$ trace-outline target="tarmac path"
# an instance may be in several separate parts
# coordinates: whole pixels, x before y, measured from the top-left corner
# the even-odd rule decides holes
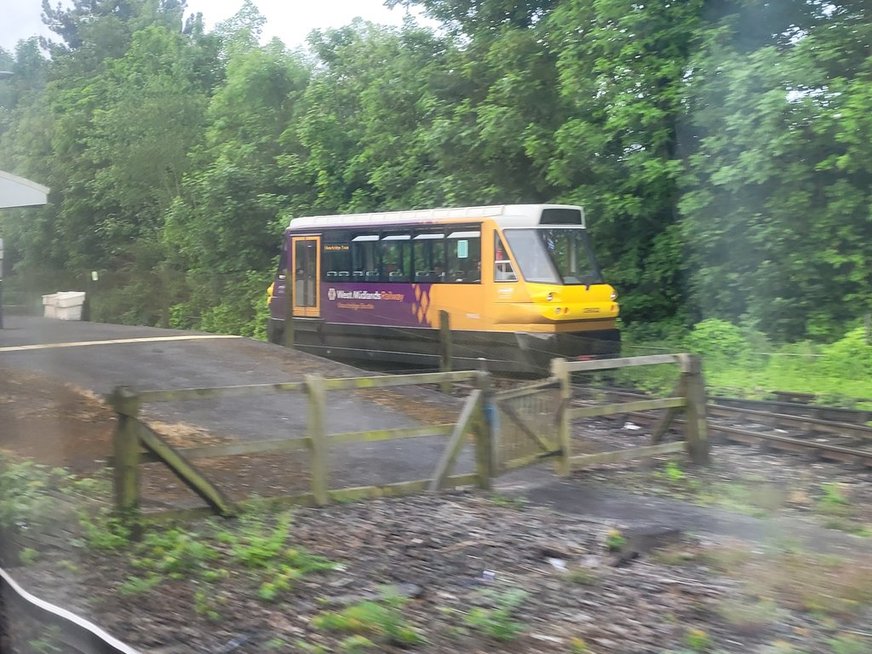
[[[0,369],[43,373],[104,396],[121,384],[139,390],[208,387],[297,381],[312,373],[328,377],[354,377],[370,374],[351,367],[274,345],[243,338],[163,329],[9,316],[0,332]],[[308,398],[299,392],[250,397],[214,399],[154,404],[144,410],[145,417],[171,423],[179,422],[204,428],[220,438],[255,440],[304,436],[306,428]],[[436,437],[363,444],[347,444],[331,454],[333,486],[376,484],[430,478],[443,450],[445,439]],[[330,392],[327,398],[327,431],[332,433],[426,425],[402,410],[404,403],[414,404],[421,395],[444,405],[447,413],[459,411],[460,403],[425,388],[397,388],[390,407],[354,393]],[[459,474],[473,470],[471,452],[463,452],[455,472]]]

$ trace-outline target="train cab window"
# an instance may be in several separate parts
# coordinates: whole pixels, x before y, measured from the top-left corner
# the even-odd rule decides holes
[[[494,233],[494,280],[497,282],[512,282],[517,281],[517,276],[507,253],[507,250],[499,235]]]
[[[414,281],[420,283],[441,283],[445,281],[446,268],[445,243],[445,234],[441,232],[424,232],[415,235],[412,242],[414,269]]]
[[[452,283],[481,283],[481,245],[480,230],[450,232],[447,237],[447,282]]]
[[[379,240],[379,250],[381,266],[381,281],[394,282],[406,282],[411,281],[412,263],[411,234],[386,234]]]

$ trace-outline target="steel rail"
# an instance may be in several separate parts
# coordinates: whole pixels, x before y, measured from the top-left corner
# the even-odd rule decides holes
[[[872,466],[872,451],[779,434],[753,431],[709,420],[709,431],[725,435],[730,440],[746,443],[765,443],[776,449],[795,451],[815,450],[831,458],[842,460],[859,460],[868,466]],[[753,418],[775,422],[790,423],[794,426],[805,427],[808,432],[823,431],[835,434],[848,433],[854,438],[871,438],[872,428],[863,425],[823,420],[809,416],[803,416],[774,413],[708,403],[708,409],[721,417],[732,416],[737,420]],[[625,391],[608,390],[603,393],[627,397],[649,397],[644,394]],[[653,414],[627,411],[626,415],[645,421],[655,421]],[[824,410],[830,407],[819,407]],[[674,424],[681,424],[680,420]]]

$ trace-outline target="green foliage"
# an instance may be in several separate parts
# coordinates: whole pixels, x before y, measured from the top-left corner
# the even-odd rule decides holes
[[[715,319],[708,319],[696,324],[686,339],[687,346],[691,351],[708,359],[719,359],[734,360],[745,355],[747,344],[739,328],[726,321]]]
[[[689,629],[685,635],[685,642],[687,646],[692,652],[703,653],[709,651],[712,646],[712,640],[708,633],[701,629]]]
[[[777,346],[772,344],[752,325],[745,323],[739,326],[712,319],[699,323],[681,343],[662,335],[669,330],[659,330],[653,326],[645,330],[635,328],[629,331],[635,339],[628,354],[645,354],[665,351],[679,351],[687,347],[703,354],[703,364],[707,387],[710,393],[765,398],[770,391],[806,392],[817,395],[820,403],[851,407],[861,405],[866,398],[872,397],[872,367],[865,365],[870,350],[863,338],[863,329],[851,330],[842,338],[828,345],[818,345],[805,341]],[[633,369],[631,374],[617,377],[642,389],[664,394],[674,387],[676,366],[647,366]]]
[[[163,581],[163,576],[156,574],[150,574],[144,577],[131,576],[119,586],[118,591],[121,595],[129,596],[142,594],[151,590]]]
[[[840,635],[830,640],[828,644],[831,650],[832,654],[868,654],[870,645],[869,642],[865,642],[854,636],[846,634]]]
[[[604,544],[607,550],[612,551],[619,551],[626,543],[626,539],[620,530],[613,528],[608,531],[605,537],[605,542]]]
[[[401,646],[411,646],[424,642],[424,638],[402,615],[402,608],[405,602],[404,598],[393,596],[380,601],[363,601],[336,612],[324,612],[314,617],[312,623],[316,629],[374,637],[385,643]]]
[[[293,515],[289,512],[285,512],[277,517],[275,526],[271,529],[267,528],[260,516],[243,516],[238,535],[232,535],[228,541],[231,547],[232,556],[245,566],[255,568],[263,568],[276,561],[285,546],[285,542],[289,535]]]
[[[49,513],[53,503],[48,490],[52,484],[50,471],[46,467],[38,465],[30,461],[13,461],[0,453],[0,526],[7,529],[39,520]]]
[[[491,638],[502,641],[508,641],[512,640],[522,633],[526,625],[515,619],[514,615],[524,602],[528,595],[526,591],[519,589],[512,589],[505,591],[494,591],[486,593],[485,597],[492,601],[493,607],[474,607],[467,614],[464,619],[466,625],[482,632]]]
[[[30,565],[38,559],[40,555],[38,550],[28,547],[26,547],[21,549],[18,554],[20,562],[25,566]]]

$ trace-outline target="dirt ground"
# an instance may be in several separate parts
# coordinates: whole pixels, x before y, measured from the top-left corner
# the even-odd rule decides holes
[[[154,654],[298,652],[505,652],[640,653],[718,652],[765,654],[858,654],[872,652],[872,566],[867,547],[832,555],[783,539],[753,541],[670,530],[639,531],[614,519],[563,513],[510,494],[472,491],[293,510],[285,526],[280,513],[232,521],[207,520],[190,523],[182,530],[153,528],[141,543],[101,549],[87,542],[81,526],[50,524],[16,536],[29,552],[12,572],[36,594],[81,613],[140,650]],[[806,473],[807,462],[730,447],[715,451],[715,467],[694,471],[675,458],[644,465],[608,466],[577,474],[568,483],[595,483],[654,497],[674,497],[755,517],[806,520],[822,506],[861,529],[867,517],[868,478],[830,463]],[[100,475],[110,451],[114,417],[98,396],[41,375],[20,373],[0,378],[0,448],[8,455],[68,468],[80,476]],[[305,463],[257,458],[232,469],[218,461],[213,472],[234,480],[238,491],[265,492],[276,479],[305,478]],[[144,494],[155,504],[172,503],[188,493],[155,470],[149,470]],[[64,651],[37,625],[13,642],[14,651]],[[214,436],[191,425],[163,425],[161,430],[180,446],[214,442]],[[645,438],[604,421],[575,436],[582,441]],[[280,524],[283,564],[269,568],[250,558],[268,545]],[[311,557],[322,557],[332,563],[316,570]],[[443,407],[428,405],[441,422]],[[780,491],[776,502],[768,486]]]

